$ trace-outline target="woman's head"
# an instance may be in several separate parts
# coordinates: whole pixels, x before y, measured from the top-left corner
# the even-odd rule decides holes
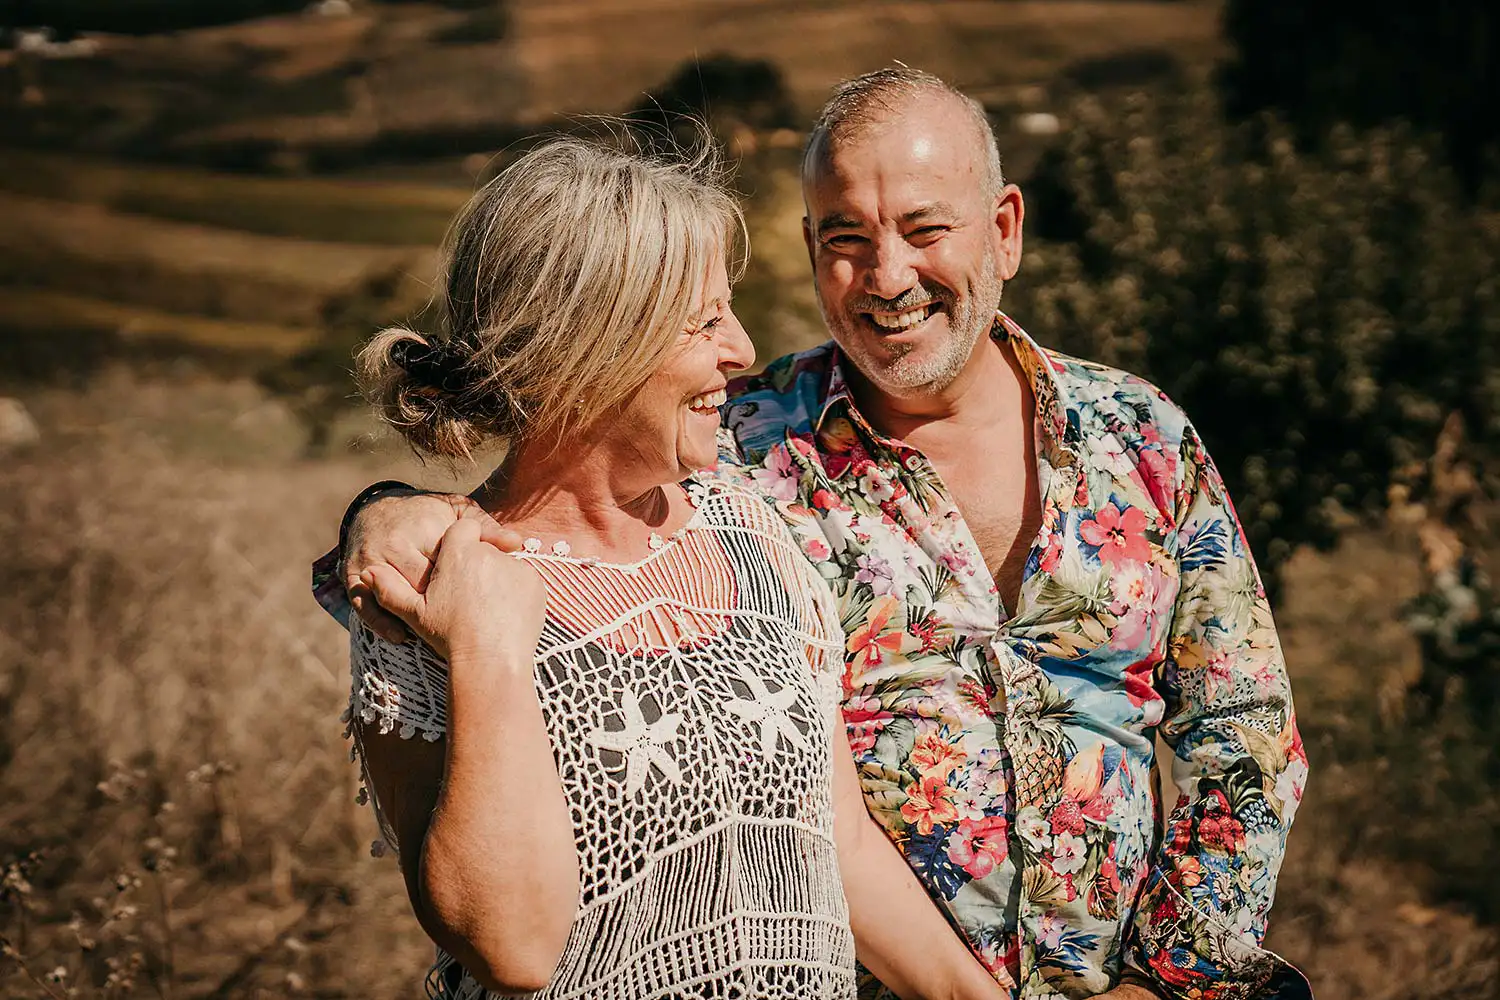
[[[400,327],[379,333],[358,355],[359,383],[385,419],[422,452],[462,460],[485,441],[561,440],[607,414],[641,408],[632,401],[663,370],[696,348],[700,327],[720,296],[727,312],[728,277],[742,267],[743,222],[738,206],[717,176],[718,162],[710,145],[693,158],[629,151],[583,139],[559,137],[522,155],[479,191],[459,215],[449,233],[443,294],[444,336],[433,339]]]

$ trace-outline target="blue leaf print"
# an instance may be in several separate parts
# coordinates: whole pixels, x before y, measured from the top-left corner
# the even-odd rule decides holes
[[[1185,572],[1209,566],[1223,561],[1228,543],[1227,532],[1223,521],[1215,520],[1202,525],[1183,546],[1179,554],[1181,569]]]
[[[903,846],[907,862],[913,870],[929,887],[941,893],[945,899],[952,900],[958,892],[970,879],[968,873],[952,863],[947,853],[947,842],[952,828],[941,826],[934,826],[932,833],[924,836],[914,829]]]

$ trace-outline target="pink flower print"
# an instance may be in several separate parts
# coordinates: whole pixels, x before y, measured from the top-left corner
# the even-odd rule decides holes
[[[1008,857],[1007,828],[1003,815],[974,820],[964,819],[948,843],[948,856],[951,861],[964,869],[972,878],[981,879],[991,874]]]
[[[800,473],[786,448],[782,447],[775,447],[768,452],[763,465],[754,469],[751,474],[758,488],[766,494],[782,501],[791,501],[797,498]]]
[[[855,581],[870,586],[873,593],[878,596],[890,594],[894,588],[894,575],[889,561],[877,552],[867,552],[857,557],[856,564],[858,568],[854,577]]]
[[[1098,548],[1100,560],[1113,565],[1129,562],[1146,562],[1150,555],[1150,546],[1144,534],[1148,522],[1144,513],[1137,508],[1127,507],[1122,511],[1112,503],[1108,503],[1091,518],[1080,523],[1079,532],[1084,541]]]
[[[1215,650],[1203,665],[1205,673],[1204,689],[1208,699],[1214,700],[1225,696],[1234,689],[1237,660],[1235,651]]]
[[[823,538],[812,538],[804,540],[802,547],[806,555],[814,562],[826,562],[831,556],[831,549]]]
[[[968,557],[965,553],[955,549],[950,549],[942,553],[940,560],[945,567],[956,576],[972,573]]]
[[[895,497],[895,489],[872,462],[863,472],[859,479],[859,486],[862,493],[867,499],[876,504],[882,504],[891,500]]]
[[[1049,574],[1055,573],[1060,563],[1063,550],[1062,540],[1060,536],[1054,534],[1047,544],[1039,561],[1039,566],[1042,571]]]
[[[1138,453],[1138,467],[1141,478],[1148,494],[1159,509],[1170,509],[1173,493],[1171,466],[1159,448],[1145,448]]]
[[[1083,866],[1086,856],[1086,845],[1082,838],[1072,833],[1061,833],[1054,840],[1051,868],[1060,875],[1070,875],[1079,871]]]
[[[877,698],[857,697],[846,700],[843,710],[851,750],[856,754],[866,753],[873,749],[880,734],[894,718],[892,713],[884,709]]]
[[[1062,917],[1047,911],[1038,922],[1038,938],[1048,949],[1055,950],[1059,947],[1065,934],[1068,930],[1068,924]]]

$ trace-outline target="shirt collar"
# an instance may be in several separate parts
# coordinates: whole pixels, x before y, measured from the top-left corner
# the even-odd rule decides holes
[[[1029,379],[1036,404],[1036,428],[1041,444],[1050,452],[1054,447],[1066,450],[1076,441],[1077,433],[1068,420],[1068,395],[1058,375],[1058,368],[1046,351],[1039,345],[1013,320],[1002,312],[998,312],[990,335],[996,339],[1008,339],[1018,360]],[[835,344],[823,402],[814,424],[814,432],[821,432],[824,423],[835,410],[844,411],[856,426],[876,440],[887,440],[884,436],[875,431],[857,408],[844,366],[850,362]]]

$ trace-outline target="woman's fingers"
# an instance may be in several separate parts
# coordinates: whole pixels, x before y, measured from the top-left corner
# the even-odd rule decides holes
[[[419,621],[424,602],[423,597],[400,572],[385,563],[367,567],[360,576],[360,584],[368,589],[383,610],[396,617],[408,627],[419,631]],[[369,620],[364,611],[360,615],[369,625]],[[376,629],[378,634],[385,634]]]
[[[383,608],[376,597],[363,582],[357,580],[348,590],[351,608],[370,630],[385,641],[396,644],[402,644],[409,640],[410,634],[401,619]]]
[[[486,515],[485,519],[479,522],[481,530],[479,540],[493,546],[503,552],[512,553],[522,551],[524,540],[520,533],[502,525]]]

